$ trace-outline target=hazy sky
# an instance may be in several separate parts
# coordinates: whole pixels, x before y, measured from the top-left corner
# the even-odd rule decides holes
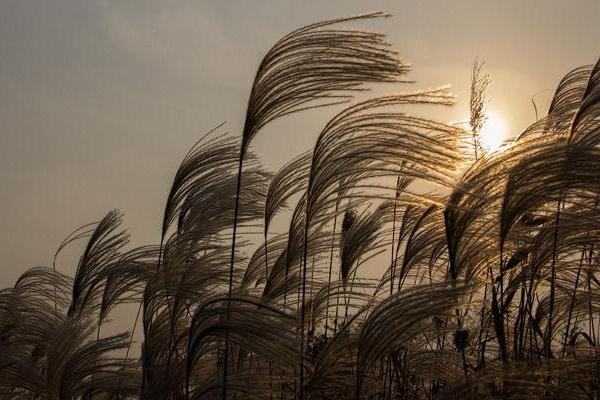
[[[135,243],[157,243],[163,204],[179,160],[200,134],[225,120],[233,133],[239,134],[251,82],[261,58],[275,40],[294,28],[321,19],[383,9],[393,13],[393,18],[369,21],[358,26],[388,33],[392,44],[415,69],[410,76],[418,82],[399,89],[432,88],[449,82],[459,101],[454,108],[429,114],[441,120],[458,120],[466,118],[471,65],[476,55],[486,61],[486,69],[494,78],[489,109],[503,118],[515,134],[535,119],[530,97],[537,92],[536,101],[544,110],[557,81],[573,67],[595,62],[600,53],[600,0],[581,1],[196,1],[0,0],[0,287],[9,286],[28,267],[50,264],[56,246],[75,227],[102,217],[110,208],[123,210]],[[329,113],[314,112],[269,126],[255,141],[255,149],[272,168],[311,145]]]

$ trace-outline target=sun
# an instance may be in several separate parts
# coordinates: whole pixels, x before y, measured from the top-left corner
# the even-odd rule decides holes
[[[502,143],[506,137],[506,130],[504,122],[496,113],[488,113],[486,121],[481,130],[479,136],[480,145],[487,151],[491,152],[496,150]]]

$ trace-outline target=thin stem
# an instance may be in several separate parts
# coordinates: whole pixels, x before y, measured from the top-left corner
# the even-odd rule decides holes
[[[308,201],[307,203],[307,208],[305,217],[304,236],[304,243],[302,267],[301,275],[302,275],[301,295],[300,308],[301,306],[300,349],[299,371],[300,385],[299,391],[300,396],[300,400],[304,400],[304,383],[305,379],[304,374],[304,343],[305,321],[305,308],[306,286],[308,247],[308,228],[309,224],[308,213]]]
[[[562,352],[563,357],[565,356],[566,352],[567,345],[570,332],[572,316],[574,308],[576,297],[578,287],[584,259],[585,259],[586,252],[585,245],[581,255],[574,285],[570,303],[566,326]]]
[[[555,301],[555,289],[556,267],[557,256],[558,236],[558,229],[560,218],[560,214],[562,202],[562,199],[558,201],[555,221],[552,256],[551,274],[550,283],[550,299],[548,321],[548,330],[546,346],[546,356],[550,358],[552,357],[552,351],[551,347],[552,339],[553,320]]]
[[[336,199],[333,225],[333,229],[331,237],[330,253],[329,260],[330,261],[329,266],[327,286],[328,293],[326,303],[325,328],[325,339],[327,339],[328,335],[329,314],[330,298],[329,294],[331,282],[333,266],[334,249],[335,243],[335,238],[337,226],[337,220],[339,208],[340,199],[339,194]]]
[[[239,201],[241,190],[242,171],[243,167],[244,151],[243,144],[240,150],[240,152],[238,163],[238,170],[236,190],[232,238],[232,246],[229,272],[227,306],[227,321],[229,321],[233,286],[233,278],[235,258],[236,239],[239,207]],[[223,375],[222,400],[226,400],[227,396],[228,361],[229,355],[229,335],[228,330],[226,330],[225,339],[225,344],[223,366]]]

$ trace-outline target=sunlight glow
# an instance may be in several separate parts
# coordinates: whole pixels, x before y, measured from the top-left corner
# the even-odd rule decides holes
[[[483,147],[485,151],[494,151],[499,147],[506,138],[506,130],[505,125],[501,117],[496,114],[491,113],[487,115],[487,119],[480,133],[479,137],[480,145]]]

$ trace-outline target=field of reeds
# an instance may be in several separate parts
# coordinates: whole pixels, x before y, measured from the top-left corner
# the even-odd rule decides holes
[[[479,143],[478,134],[485,119],[485,90],[489,80],[475,64],[471,93],[471,120],[468,129],[413,115],[406,110],[451,106],[453,98],[445,88],[354,99],[372,84],[408,81],[410,71],[381,34],[348,29],[354,20],[383,17],[383,12],[320,22],[295,30],[274,44],[260,64],[249,97],[243,133],[230,135],[222,124],[202,136],[183,159],[174,178],[162,218],[162,236],[152,245],[132,247],[118,211],[70,233],[56,251],[55,261],[73,242],[83,246],[74,277],[62,273],[59,263],[26,271],[11,288],[0,290],[0,399],[341,399],[600,398],[600,358],[596,347],[600,336],[600,288],[596,242],[600,242],[600,63],[574,68],[558,84],[547,113],[497,151],[488,153]],[[262,128],[280,117],[332,105],[332,114],[311,151],[298,155],[277,172],[265,171],[251,144]],[[104,328],[120,306],[133,310],[128,331],[117,335]]]

